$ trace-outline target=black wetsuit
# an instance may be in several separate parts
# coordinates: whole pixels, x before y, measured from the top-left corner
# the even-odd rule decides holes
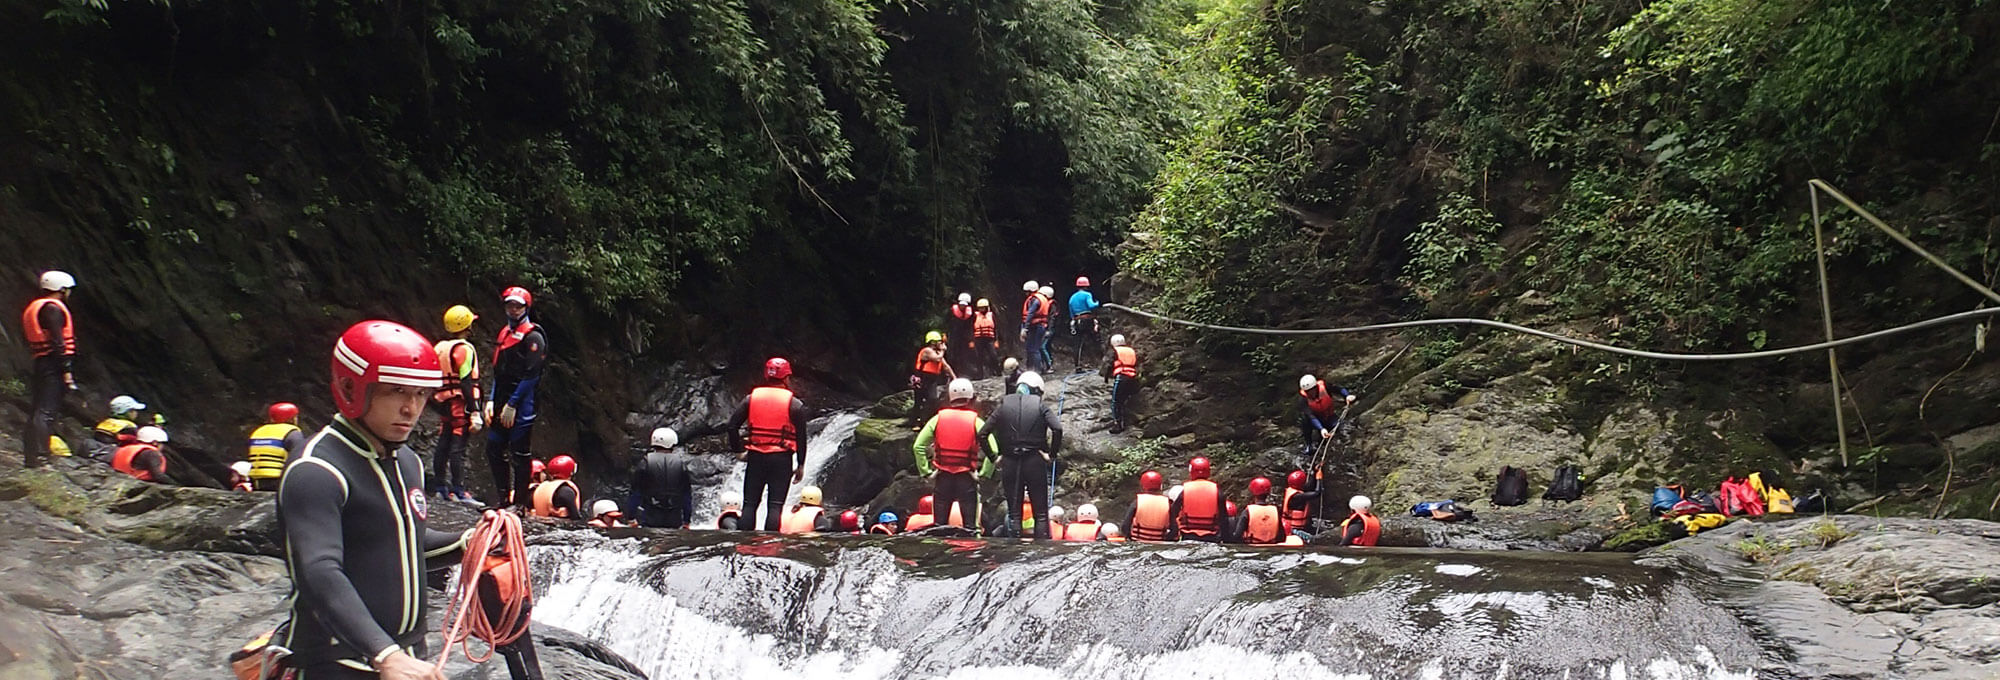
[[[574,482],[557,486],[551,496],[551,509],[566,513],[558,517],[563,519],[586,520],[590,517],[585,514],[582,508],[580,495]]]
[[[693,517],[692,475],[688,471],[690,457],[679,451],[662,451],[655,449],[633,467],[628,505],[642,527],[682,528],[691,525]]]
[[[398,647],[422,659],[426,604],[424,572],[427,558],[449,558],[463,546],[462,535],[428,530],[423,467],[416,453],[401,445],[385,453],[345,417],[339,417],[310,440],[303,455],[287,467],[279,489],[277,510],[294,597],[282,644],[295,652],[289,662],[304,671],[302,680],[374,676],[369,664]]]
[[[986,451],[987,457],[999,457],[1003,496],[1007,502],[1000,518],[1014,536],[1022,536],[1020,508],[1025,497],[1032,502],[1035,538],[1050,538],[1048,517],[1050,477],[1049,472],[1054,463],[1054,455],[1061,450],[1063,432],[1060,421],[1037,394],[1010,394],[1003,397],[993,416],[977,434],[977,441],[984,447],[992,436],[1000,451]]]
[[[137,453],[129,463],[134,470],[148,473],[151,482],[170,485],[181,485],[174,478],[167,473],[166,457],[163,451],[157,448],[149,447]]]
[[[1281,502],[1281,516],[1288,510],[1296,509],[1310,513],[1314,503],[1318,502],[1323,494],[1322,481],[1316,476],[1309,479],[1306,488],[1295,493],[1287,500]],[[1303,538],[1309,538],[1312,526],[1309,522],[1306,526],[1300,528],[1299,531],[1304,532]]]
[[[30,403],[28,435],[23,447],[24,463],[30,467],[39,465],[50,456],[50,441],[67,386],[65,376],[70,372],[74,357],[58,345],[49,355],[33,357],[30,380]],[[57,343],[62,343],[64,326],[70,322],[63,306],[54,303],[44,304],[38,312],[36,321],[46,337]]]
[[[794,395],[789,408],[790,421],[795,435],[792,442],[795,446],[794,456],[751,452],[746,457],[741,525],[747,528],[757,528],[760,505],[765,512],[763,530],[778,531],[789,491],[794,464],[802,469],[806,461],[808,413],[803,402]],[[743,429],[749,417],[749,403],[747,399],[738,406],[727,425],[730,451],[745,451]],[[784,387],[783,383],[774,383],[768,386]]]
[[[536,391],[546,363],[546,341],[541,327],[537,325],[512,345],[497,352],[494,368],[495,384],[491,394],[493,417],[497,421],[505,406],[512,405],[517,410],[513,427],[503,427],[496,422],[488,424],[486,456],[494,479],[497,494],[496,505],[506,503],[511,489],[513,502],[526,505],[531,484],[530,475],[532,460],[530,449],[532,430],[537,411]],[[525,313],[521,322],[528,322]],[[517,327],[520,321],[510,325]]]

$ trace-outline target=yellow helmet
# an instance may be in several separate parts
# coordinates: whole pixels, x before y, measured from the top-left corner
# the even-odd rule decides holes
[[[808,485],[801,488],[799,495],[799,503],[806,505],[820,505],[822,501],[822,492],[818,486]]]
[[[945,341],[942,333],[933,329],[927,333],[924,338],[925,344],[931,344]]]
[[[443,324],[448,333],[456,333],[466,330],[478,318],[469,307],[462,305],[454,305],[445,311],[443,318]]]

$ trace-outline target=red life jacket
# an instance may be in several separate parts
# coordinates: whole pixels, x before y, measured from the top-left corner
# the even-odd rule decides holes
[[[1308,405],[1313,414],[1323,419],[1337,415],[1336,400],[1333,394],[1326,387],[1324,381],[1318,381],[1312,390],[1300,392],[1301,396],[1308,401]]]
[[[925,354],[931,348],[927,345],[918,349],[914,364],[915,373],[929,375],[937,375],[943,373],[943,362],[939,360],[931,360],[926,358]]]
[[[1116,377],[1134,378],[1138,377],[1136,351],[1128,346],[1114,347],[1114,363],[1112,375]]]
[[[1136,498],[1132,525],[1129,529],[1130,537],[1134,540],[1144,542],[1162,542],[1166,541],[1172,511],[1170,501],[1163,495],[1152,493],[1141,493]]]
[[[30,302],[22,315],[24,335],[34,357],[41,357],[54,355],[73,356],[76,351],[73,318],[64,302],[53,297],[40,297]],[[64,322],[59,339],[49,337],[38,318],[43,308],[52,304],[64,312]]]
[[[782,518],[780,524],[780,534],[803,534],[815,531],[817,520],[823,512],[823,508],[819,506],[803,505],[787,513]]]
[[[747,424],[748,432],[745,447],[749,451],[766,454],[780,454],[794,452],[797,433],[792,421],[790,408],[793,397],[792,391],[775,385],[754,388],[749,397]]]
[[[973,309],[970,305],[955,304],[951,306],[951,311],[954,318],[960,321],[964,321],[972,317]]]
[[[234,483],[232,486],[232,490],[240,492],[250,492],[254,491],[254,486],[247,478]]]
[[[152,477],[150,472],[133,467],[133,462],[139,454],[150,451],[161,455],[161,470],[165,471],[167,464],[165,457],[155,445],[146,443],[133,443],[118,448],[114,453],[112,460],[112,467],[116,470],[143,481],[156,481]]]
[[[868,533],[872,534],[893,535],[897,533],[896,527],[892,524],[882,523],[877,523],[869,528]]]
[[[1361,546],[1376,546],[1380,533],[1380,525],[1379,520],[1375,515],[1356,512],[1341,523],[1341,533],[1345,537],[1347,527],[1358,518],[1363,521],[1363,533],[1350,545]]]
[[[978,339],[993,339],[997,337],[994,320],[990,307],[987,311],[976,311],[973,316],[973,338]]]
[[[496,348],[493,362],[495,366],[499,365],[501,353],[523,340],[528,333],[538,330],[538,326],[531,321],[524,321],[519,324],[511,327],[505,327],[500,331],[496,341]]]
[[[567,508],[559,508],[555,506],[554,498],[557,491],[566,486],[580,495],[575,484],[566,478],[539,483],[532,491],[532,506],[531,515],[541,517],[569,518]]]
[[[1283,523],[1277,506],[1260,503],[1252,503],[1245,508],[1247,520],[1244,539],[1247,544],[1269,545],[1281,543],[1286,532],[1282,530]]]
[[[1309,524],[1311,518],[1310,503],[1302,504],[1295,509],[1292,503],[1293,497],[1301,491],[1287,487],[1284,492],[1281,508],[1281,513],[1285,528],[1287,532],[1305,529]]]
[[[1215,483],[1208,479],[1186,481],[1183,485],[1179,523],[1181,531],[1185,534],[1198,537],[1211,537],[1217,535],[1219,527],[1219,519],[1216,515],[1219,495],[1219,491]]]
[[[977,413],[969,409],[948,407],[939,411],[934,430],[934,449],[931,456],[931,465],[941,471],[949,473],[965,473],[974,471],[980,457],[977,439]]]
[[[1070,541],[1085,542],[1096,541],[1100,524],[1096,521],[1077,521],[1067,525],[1061,540]]]

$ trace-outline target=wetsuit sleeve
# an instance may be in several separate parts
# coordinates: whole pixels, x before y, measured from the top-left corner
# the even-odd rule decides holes
[[[1133,508],[1129,511],[1124,523],[1120,525],[1125,532],[1126,536],[1130,537],[1134,534],[1134,530],[1136,519],[1137,504],[1135,503]]]
[[[1362,535],[1365,530],[1365,522],[1348,521],[1344,528],[1340,543],[1343,546],[1349,546]]]
[[[157,451],[145,451],[144,455],[136,456],[133,461],[135,468],[149,473],[152,480],[158,483],[173,485],[181,485],[167,473],[165,453]]]
[[[466,545],[466,541],[469,531],[456,533],[427,527],[423,538],[424,556],[429,562],[432,571],[445,569],[456,566]]]
[[[692,484],[692,475],[685,470],[685,465],[683,463],[681,472],[678,476],[678,488],[675,492],[679,500],[678,504],[680,512],[681,526],[692,526],[694,499]]]
[[[995,419],[981,422],[976,435],[976,439],[982,447],[983,455],[988,458],[995,457],[999,455],[994,436],[999,420],[997,414]]]
[[[552,503],[557,509],[567,511],[569,519],[587,519],[579,503],[579,491],[570,485],[561,485],[553,494]]]
[[[1223,493],[1217,493],[1215,500],[1214,517],[1225,520],[1230,516],[1226,514],[1226,500]],[[1226,542],[1235,540],[1234,536],[1230,535],[1236,527],[1230,521],[1217,521],[1218,528],[1224,534],[1223,538]],[[1247,518],[1247,511],[1243,513]]]
[[[539,328],[528,334],[511,349],[520,353],[520,370],[523,377],[507,400],[505,404],[519,407],[526,396],[534,392],[546,363],[546,341]]]
[[[63,329],[68,321],[68,314],[62,308],[55,304],[46,304],[39,310],[37,320],[43,331],[45,337],[53,339],[58,343],[62,337]],[[71,357],[59,350],[50,355],[53,361],[60,363],[62,370],[67,373],[70,369]]]
[[[1059,417],[1044,404],[1040,414],[1048,431],[1048,446],[1046,450],[1052,462],[1061,449],[1063,441],[1063,429]]]
[[[814,521],[814,531],[820,533],[833,533],[838,531],[837,521],[830,511],[823,510]]]
[[[1307,487],[1292,496],[1292,504],[1301,509],[1308,507],[1310,503],[1318,500],[1323,494],[1322,480],[1317,476],[1313,476]]]
[[[1104,359],[1104,362],[1099,371],[1101,377],[1108,380],[1112,374],[1116,361],[1116,356],[1115,351],[1107,353]]]
[[[302,430],[294,430],[286,435],[283,441],[283,445],[288,453],[288,462],[297,458],[304,449],[308,439]]]
[[[803,401],[794,396],[790,405],[790,417],[794,430],[794,438],[797,446],[795,455],[796,465],[803,467],[807,458],[809,414]]]
[[[738,406],[728,422],[725,429],[728,434],[728,442],[731,451],[744,451],[744,437],[741,431],[747,420],[750,400],[746,399]]]
[[[924,426],[913,443],[912,450],[916,466],[921,476],[929,477],[931,473],[928,452],[934,440],[937,417],[933,416]]]
[[[282,478],[278,495],[281,515],[281,530],[289,556],[297,595],[338,641],[370,659],[395,645],[394,639],[377,625],[345,571],[341,508],[345,501],[342,483],[326,464],[307,461],[290,466]]]

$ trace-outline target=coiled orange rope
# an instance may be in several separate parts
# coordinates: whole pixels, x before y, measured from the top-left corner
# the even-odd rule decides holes
[[[488,510],[467,538],[456,586],[448,600],[446,624],[441,630],[445,641],[436,663],[441,669],[454,647],[461,647],[466,658],[473,663],[483,663],[491,658],[495,649],[514,642],[527,633],[529,626],[528,606],[532,595],[520,517],[509,511]],[[488,602],[478,586],[488,575],[495,579],[501,602]],[[489,645],[483,653],[476,656],[468,641],[476,637]],[[498,617],[488,617],[488,611],[497,612]]]

